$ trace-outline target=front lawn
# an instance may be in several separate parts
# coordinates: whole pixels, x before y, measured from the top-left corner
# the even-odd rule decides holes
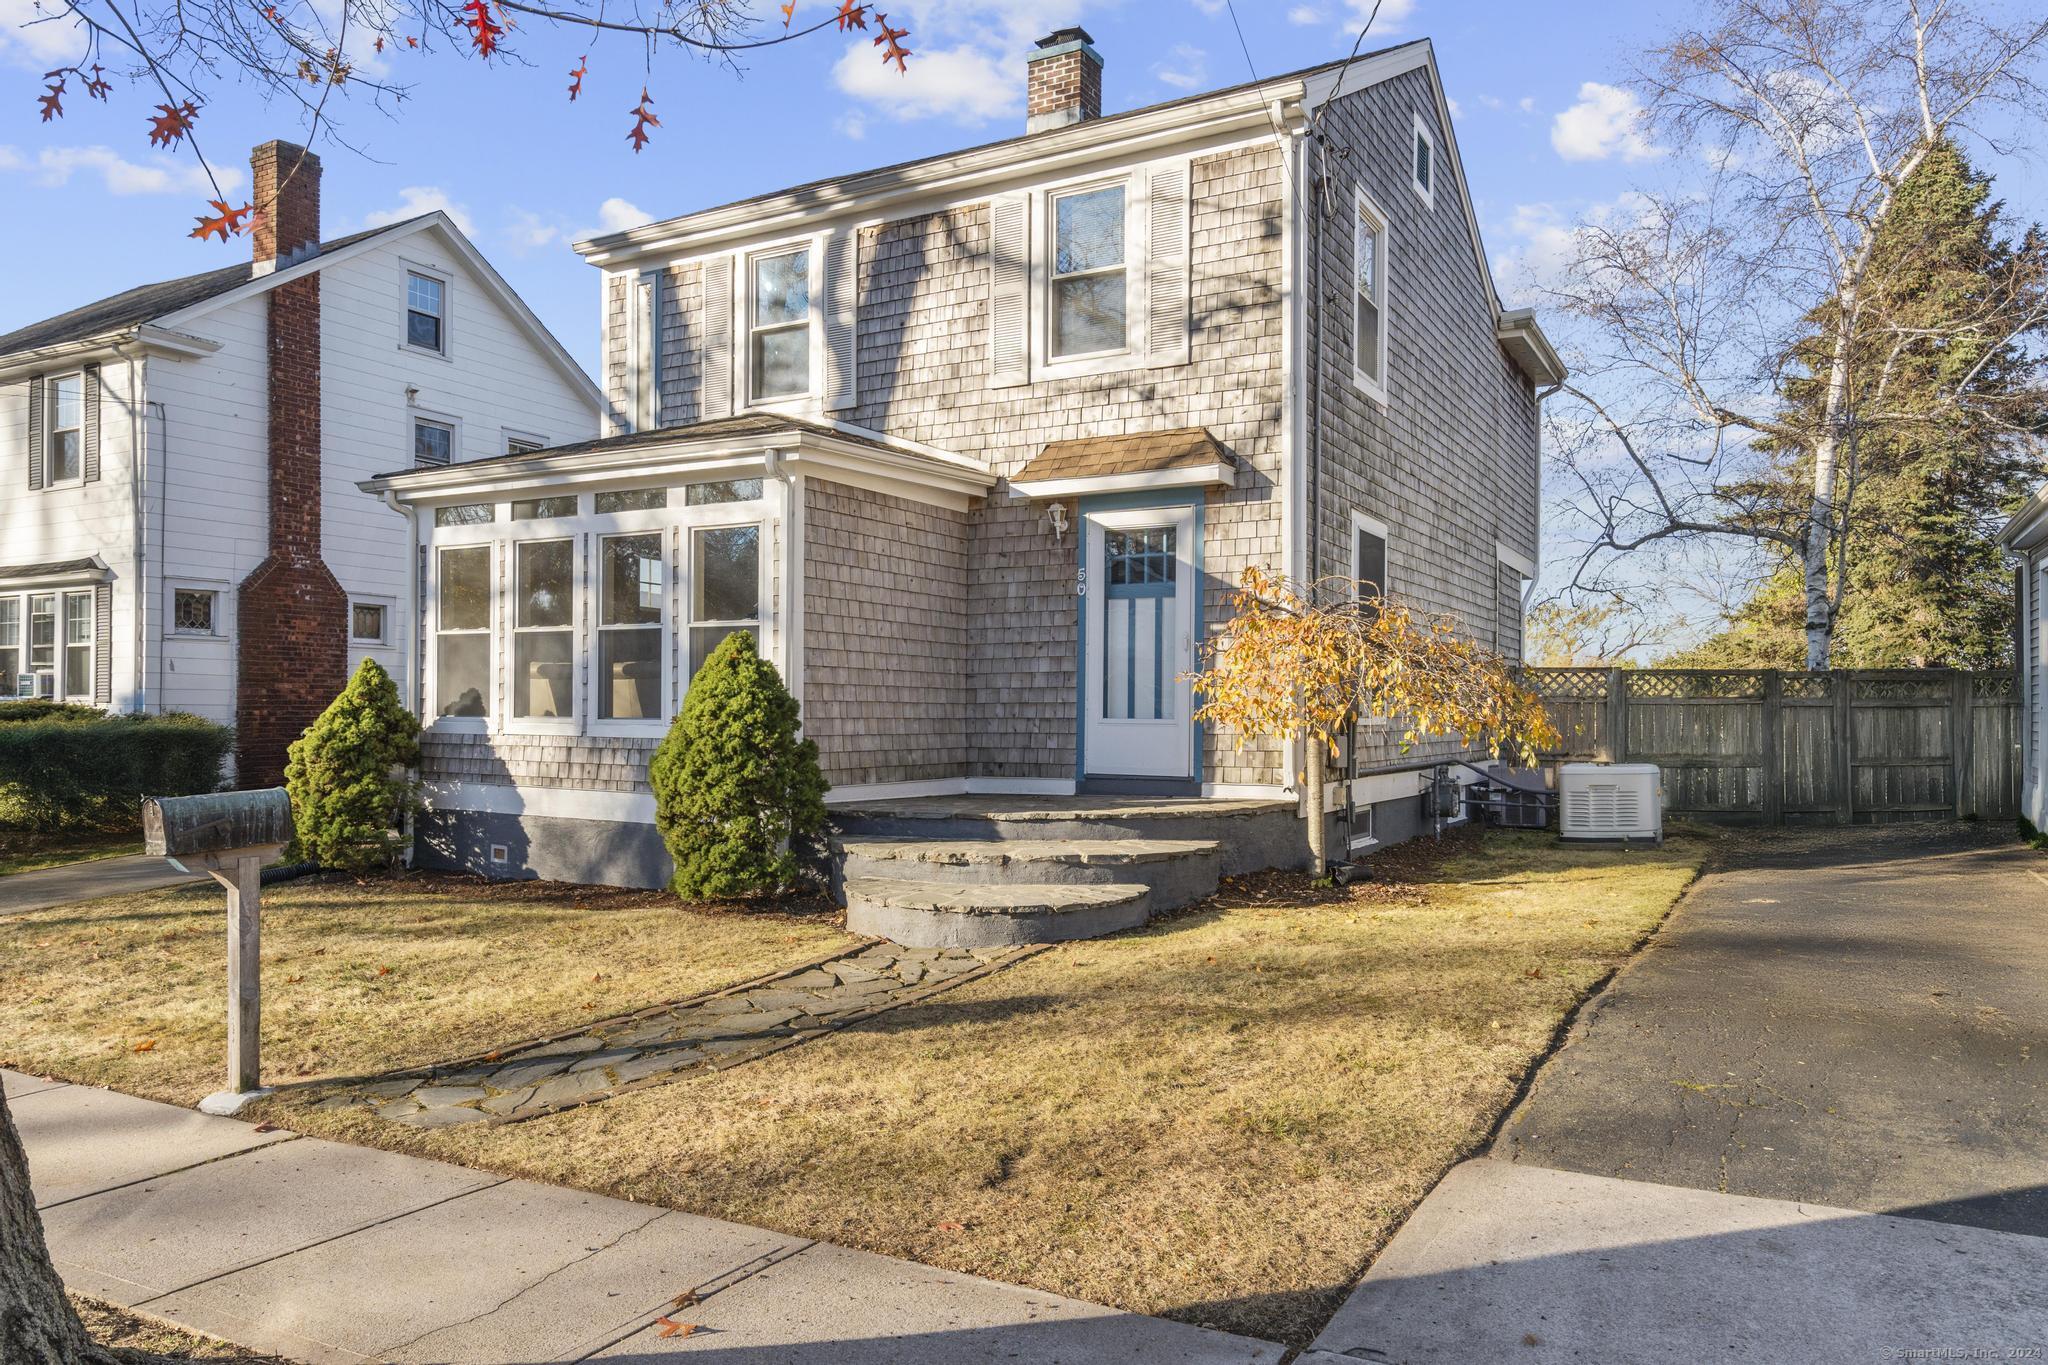
[[[359,883],[344,876],[282,883],[263,891],[263,1071],[269,1083],[382,1071],[472,1053],[578,1022],[699,993],[778,970],[853,942],[825,917],[696,912],[659,893],[417,876]],[[0,1063],[186,1105],[221,1087],[225,1079],[225,901],[210,881],[163,891],[0,917]]]
[[[1441,1171],[1479,1145],[1568,1011],[1655,927],[1699,867],[1705,845],[1683,837],[1656,851],[1564,850],[1545,835],[1461,835],[1384,854],[1381,881],[1328,891],[1287,874],[1237,880],[1213,901],[1136,933],[1057,948],[935,999],[751,1064],[504,1128],[410,1129],[354,1111],[312,1111],[318,1089],[252,1111],[296,1129],[775,1228],[1144,1312],[1304,1344]],[[820,922],[696,914],[625,893],[530,892],[526,902],[443,882],[276,887],[266,947],[266,1048],[272,1074],[334,1074],[456,1056],[569,1022],[744,979],[845,941]],[[218,1085],[222,1043],[219,897],[194,889],[0,922],[0,949],[19,964],[0,989],[0,1063],[187,1101]]]

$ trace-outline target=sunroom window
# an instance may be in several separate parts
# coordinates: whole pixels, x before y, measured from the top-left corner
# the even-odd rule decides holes
[[[491,569],[492,546],[482,545],[443,549],[440,553],[437,597],[436,702],[439,717],[487,717],[490,679]]]
[[[88,591],[68,593],[64,595],[64,641],[63,694],[70,699],[89,699],[93,691],[94,609],[94,594]]]
[[[0,695],[13,696],[17,694],[17,681],[21,671],[22,653],[22,603],[19,597],[0,597]]]
[[[599,719],[609,720],[659,720],[661,716],[661,650],[666,581],[661,533],[604,537],[600,542],[600,592],[598,634]]]
[[[758,631],[760,611],[759,570],[759,528],[755,526],[700,528],[692,532],[690,656],[690,670],[692,677],[721,642],[736,630]]]
[[[512,713],[515,719],[573,719],[574,542],[565,540],[519,542],[515,548],[515,600]]]
[[[1057,196],[1053,201],[1054,246],[1051,279],[1051,357],[1060,358],[1121,350],[1127,346],[1126,191],[1119,185]]]

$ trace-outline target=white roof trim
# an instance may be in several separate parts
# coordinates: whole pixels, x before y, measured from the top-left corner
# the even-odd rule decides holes
[[[1059,499],[1107,494],[1187,488],[1234,487],[1236,479],[1236,469],[1226,461],[1132,473],[1084,476],[1062,479],[1011,482],[1013,492],[1032,499]]]
[[[483,284],[487,292],[522,326],[544,354],[596,410],[604,407],[602,391],[476,247],[443,211],[436,210],[417,219],[393,225],[343,247],[255,277],[248,282],[182,310],[154,319],[156,327],[178,329],[221,308],[260,295],[273,287],[347,261],[392,242],[433,229]]]
[[[517,459],[498,459],[413,470],[363,481],[357,486],[373,494],[387,493],[400,504],[440,503],[495,499],[528,489],[570,490],[597,484],[766,472],[772,456],[780,456],[784,467],[964,511],[969,498],[987,495],[997,479],[986,467],[957,456],[943,458],[881,449],[815,432],[789,431],[739,436],[686,436],[614,450],[587,450],[566,454],[543,452]]]
[[[1569,376],[1567,368],[1536,320],[1533,309],[1524,308],[1502,313],[1496,327],[1496,336],[1518,366],[1538,385],[1551,386],[1561,384]]]
[[[1496,558],[1499,562],[1517,570],[1525,578],[1534,579],[1539,576],[1536,563],[1497,539],[1494,546]]]
[[[2048,528],[2048,488],[2045,483],[1996,535],[1994,542],[2018,554],[2033,549],[2045,538],[2041,533]]]

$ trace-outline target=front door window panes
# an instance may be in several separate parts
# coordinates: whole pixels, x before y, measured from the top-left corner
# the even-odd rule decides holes
[[[692,676],[726,636],[740,629],[754,629],[758,624],[760,596],[759,526],[698,529],[692,535],[692,604],[690,636],[690,668]]]
[[[440,551],[437,603],[436,693],[437,714],[444,717],[486,717],[490,684],[491,546],[471,546]]]
[[[1061,357],[1120,350],[1127,346],[1127,304],[1124,187],[1116,186],[1058,197],[1054,202],[1054,253],[1052,279],[1052,356]]]
[[[753,397],[761,399],[803,394],[810,390],[809,340],[811,311],[809,250],[799,250],[771,256],[756,257],[753,262],[751,329],[752,333],[751,368]]]
[[[1170,720],[1175,716],[1175,685],[1180,671],[1173,661],[1178,635],[1176,620],[1177,530],[1169,527],[1106,531],[1103,639],[1105,652],[1103,716],[1111,720]]]
[[[663,608],[666,587],[660,534],[607,537],[601,541],[600,590],[598,638],[599,718],[610,720],[658,720],[661,716],[661,651]]]
[[[518,719],[573,719],[573,680],[574,554],[571,540],[520,542],[515,548],[515,606],[513,668],[513,716]]]

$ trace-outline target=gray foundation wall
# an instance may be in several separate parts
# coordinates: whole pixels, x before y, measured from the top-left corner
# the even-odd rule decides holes
[[[415,866],[434,870],[467,872],[501,880],[542,880],[648,888],[666,887],[673,872],[672,862],[653,824],[466,811],[424,812],[415,823]],[[502,845],[507,856],[502,863],[491,860],[492,845]]]

